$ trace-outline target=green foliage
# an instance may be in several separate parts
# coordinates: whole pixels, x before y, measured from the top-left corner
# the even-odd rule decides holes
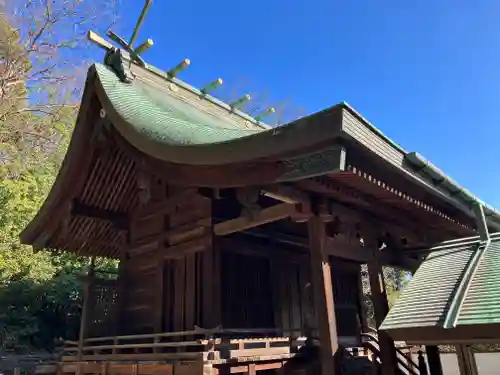
[[[82,292],[82,282],[77,276],[88,264],[88,260],[66,253],[33,252],[32,248],[19,243],[19,234],[35,215],[49,192],[64,156],[76,117],[82,80],[87,66],[85,53],[89,50],[84,38],[88,29],[108,28],[114,15],[109,12],[112,2],[69,0],[44,1],[40,0],[17,0],[8,3],[4,13],[0,13],[0,349],[20,349],[26,347],[51,348],[56,337],[77,338]],[[97,266],[109,270],[117,267],[114,262],[99,260]]]
[[[49,255],[45,252],[33,253],[30,247],[20,245],[18,237],[20,232],[36,213],[46,195],[52,179],[42,175],[26,172],[18,180],[4,180],[0,182],[0,204],[2,208],[0,215],[0,282],[4,283],[13,278],[20,276],[37,281],[49,280],[54,274],[55,269],[51,263]]]
[[[44,200],[53,181],[55,169],[47,166],[25,171],[16,179],[0,181],[0,190],[0,261],[0,345],[6,348],[17,349],[30,346],[50,348],[56,336],[74,337],[77,331],[81,296],[81,284],[72,271],[81,269],[84,262],[74,256],[66,255],[53,256],[45,251],[34,253],[31,248],[20,244],[18,237],[19,233],[33,217]]]
[[[52,348],[56,338],[76,338],[78,333],[83,284],[77,276],[88,264],[88,260],[69,253],[49,253],[45,251],[34,253],[31,247],[20,245],[18,237],[19,233],[36,213],[46,196],[54,179],[57,162],[52,160],[54,166],[46,165],[42,168],[27,170],[15,180],[4,180],[0,182],[0,258],[0,347],[17,350],[29,347]],[[100,259],[95,264],[100,269],[111,271],[116,269],[116,262]]]
[[[17,350],[29,347],[35,347],[49,349],[54,346],[57,337],[76,338],[78,333],[82,294],[82,286],[75,274],[63,273],[43,282],[37,282],[25,277],[14,278],[0,289],[0,344],[5,349]]]
[[[392,307],[408,282],[408,272],[396,268],[390,267],[384,267],[383,274],[384,272],[384,279],[386,287],[386,290],[388,297],[389,306]]]

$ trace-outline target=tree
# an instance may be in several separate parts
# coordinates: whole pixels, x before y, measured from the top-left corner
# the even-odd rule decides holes
[[[257,116],[262,114],[271,108],[275,108],[275,112],[262,120],[273,127],[283,125],[306,115],[307,113],[305,109],[295,105],[291,99],[281,100],[274,100],[267,91],[249,92],[251,99],[243,104],[240,109],[245,113],[253,117]],[[232,103],[240,99],[245,94],[248,83],[245,79],[240,78],[233,84],[224,85],[213,94],[223,101],[227,103]]]
[[[106,30],[115,20],[114,3],[110,2],[73,0],[13,0],[6,5],[7,12],[0,15],[0,88],[0,161],[3,177],[16,178],[20,171],[38,164],[51,154],[71,131],[73,122],[78,106],[83,80],[90,56],[86,36],[88,29]]]
[[[77,111],[85,71],[90,57],[85,36],[88,29],[104,30],[115,20],[114,3],[95,0],[14,0],[6,5],[6,13],[0,13],[0,275],[0,346],[20,347],[24,345],[48,348],[56,336],[75,337],[78,327],[82,285],[75,271],[81,271],[87,261],[71,254],[50,254],[44,250],[33,254],[32,249],[19,243],[18,234],[33,217],[49,192],[67,147]],[[113,262],[98,262],[107,268],[115,266]]]

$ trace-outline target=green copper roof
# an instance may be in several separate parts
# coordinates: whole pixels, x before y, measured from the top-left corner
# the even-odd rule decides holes
[[[168,93],[168,85],[166,81],[163,88],[159,86],[137,79],[132,83],[124,83],[120,81],[116,74],[107,67],[100,64],[95,65],[99,81],[103,88],[110,103],[119,114],[139,132],[153,139],[166,146],[171,145],[200,145],[231,140],[263,132],[266,129],[249,128],[220,116],[216,117],[185,102]]]
[[[131,82],[123,82],[110,67],[96,63],[92,68],[94,77],[93,84],[107,114],[116,129],[133,146],[148,155],[160,160],[181,165],[192,165],[215,166],[243,163],[276,162],[279,169],[273,182],[290,181],[343,170],[345,165],[345,149],[338,143],[339,129],[338,123],[325,124],[317,122],[298,121],[286,126],[272,129],[258,126],[230,110],[218,106],[193,92],[156,76],[142,68],[135,68],[137,73]],[[336,113],[341,113],[343,107],[339,106]]]
[[[491,243],[484,253],[482,260],[473,278],[468,290],[457,318],[457,325],[492,323],[500,323],[500,241],[496,241]]]
[[[490,241],[480,241],[478,237],[449,241],[429,250],[431,252],[415,274],[407,287],[387,316],[380,328],[389,332],[400,329],[434,327],[446,329],[451,329],[461,326],[475,324],[493,324],[500,323],[500,232],[491,236]]]

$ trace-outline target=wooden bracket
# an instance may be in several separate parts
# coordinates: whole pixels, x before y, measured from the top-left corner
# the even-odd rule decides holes
[[[261,225],[290,217],[297,213],[295,204],[283,203],[262,210],[256,213],[253,219],[243,215],[238,218],[219,223],[214,225],[214,234],[220,236],[227,235],[233,233],[238,232]]]
[[[253,220],[260,211],[261,209],[260,205],[258,204],[258,200],[260,195],[261,189],[257,187],[248,187],[246,188],[236,189],[236,197],[238,201],[242,206],[242,216],[244,216],[251,220]]]
[[[103,209],[87,205],[75,200],[71,204],[71,215],[75,216],[88,218],[96,220],[109,221],[119,229],[122,230],[127,230],[129,226],[129,221],[126,215]]]
[[[290,186],[284,185],[271,185],[267,186],[263,189],[264,195],[268,196],[285,203],[290,203],[296,205],[296,213],[291,217],[293,221],[298,222],[307,222],[312,215],[311,202],[308,194],[294,188]]]

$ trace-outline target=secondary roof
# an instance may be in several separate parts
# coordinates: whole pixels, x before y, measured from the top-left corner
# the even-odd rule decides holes
[[[420,343],[458,343],[463,342],[474,343],[494,341],[500,342],[500,233],[492,234],[490,241],[482,241],[477,237],[449,241],[427,250],[430,254],[417,271],[396,304],[390,311],[380,328],[387,331],[395,340]]]

